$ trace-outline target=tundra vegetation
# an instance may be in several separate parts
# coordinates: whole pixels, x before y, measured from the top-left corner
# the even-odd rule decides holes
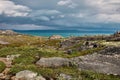
[[[11,64],[10,69],[7,73],[7,75],[15,76],[15,74],[21,71],[25,70],[29,70],[35,72],[36,72],[41,75],[45,78],[48,79],[52,78],[56,80],[63,80],[65,79],[60,79],[59,75],[62,73],[65,74],[72,76],[73,80],[75,79],[76,80],[120,80],[120,76],[114,75],[109,75],[88,70],[78,70],[77,66],[73,63],[71,63],[71,66],[63,66],[55,68],[45,67],[41,67],[37,65],[36,64],[36,63],[40,58],[45,57],[43,58],[58,57],[66,58],[70,59],[76,57],[83,56],[88,54],[92,54],[99,51],[104,49],[105,47],[110,45],[111,44],[116,42],[111,42],[109,45],[107,41],[101,40],[89,41],[89,42],[98,44],[96,45],[98,46],[88,46],[84,40],[76,40],[69,38],[55,39],[51,39],[44,37],[35,36],[25,35],[20,34],[18,35],[0,35],[0,41],[3,41],[9,43],[7,44],[1,44],[0,42],[0,58],[7,58],[8,55],[18,55],[19,53],[19,56],[13,58]],[[0,62],[0,72],[4,71],[6,67],[6,64],[1,61]],[[66,44],[64,44],[64,41],[70,41],[70,43]],[[87,47],[83,46],[86,45]],[[115,45],[117,45],[116,43]]]

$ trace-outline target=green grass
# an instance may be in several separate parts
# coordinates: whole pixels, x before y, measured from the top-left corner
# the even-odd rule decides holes
[[[22,55],[29,56],[27,55],[31,56],[38,52],[38,49],[34,47],[28,46],[22,46],[20,47],[5,47],[0,49],[0,57],[6,57],[8,55],[20,54]]]
[[[6,65],[2,62],[0,60],[0,74],[6,67]]]
[[[36,61],[35,58],[29,56],[27,57],[28,56],[24,57],[20,56],[22,57],[17,58],[13,60],[13,64],[22,64],[20,65],[25,64],[31,64],[35,62]]]
[[[23,35],[19,36],[1,36],[0,34],[0,40],[11,43],[9,45],[5,45],[0,46],[1,49],[3,47],[1,46],[5,47],[3,46],[10,47],[14,47],[27,46],[31,45],[32,47],[32,45],[41,46],[42,43],[45,42],[46,39],[44,38],[32,36],[27,36]]]
[[[37,69],[35,65],[33,64],[16,64],[11,67],[13,68],[11,68],[9,73],[14,75],[19,72],[24,70],[28,70],[33,71],[35,72]]]
[[[8,55],[20,54],[22,57],[23,58],[31,57],[36,58],[36,56],[41,57],[60,57],[69,58],[81,56],[88,54],[89,54],[102,50],[104,47],[90,49],[79,52],[80,51],[73,51],[73,53],[69,55],[69,54],[64,53],[64,51],[63,51],[52,49],[41,48],[32,46],[22,46],[20,47],[5,47],[0,49],[0,57],[6,57]]]

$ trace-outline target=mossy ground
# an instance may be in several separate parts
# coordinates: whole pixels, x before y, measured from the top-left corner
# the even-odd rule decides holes
[[[0,61],[0,72],[2,72],[6,67],[6,65],[4,63]]]
[[[21,35],[22,36],[0,36],[0,40],[3,40],[10,43],[11,44],[5,45],[0,45],[0,57],[6,57],[8,55],[20,54],[20,57],[14,59],[12,64],[12,68],[11,68],[9,73],[14,75],[18,72],[24,70],[30,70],[38,73],[42,75],[43,76],[48,77],[52,77],[57,78],[57,76],[61,73],[67,74],[73,76],[74,78],[78,78],[75,80],[120,80],[120,77],[111,75],[107,75],[94,72],[90,71],[79,71],[75,66],[71,67],[63,67],[52,69],[54,68],[42,68],[35,65],[35,62],[41,57],[60,57],[69,58],[81,56],[88,54],[91,54],[98,51],[103,49],[104,47],[95,48],[81,51],[73,51],[73,53],[71,54],[65,54],[63,50],[58,50],[60,42],[63,41],[62,39],[58,40],[50,40],[45,38]],[[80,41],[79,44],[77,44],[72,47],[69,48],[72,49],[79,47],[83,42],[84,41]],[[0,68],[0,71],[2,71],[4,66],[4,64],[0,62],[0,65],[2,65],[2,68]],[[100,43],[100,41],[97,42]]]

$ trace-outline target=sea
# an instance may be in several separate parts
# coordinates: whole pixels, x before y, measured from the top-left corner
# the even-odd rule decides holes
[[[36,36],[41,36],[48,37],[54,35],[60,35],[64,37],[77,36],[75,37],[82,36],[88,36],[101,35],[109,35],[115,33],[115,31],[87,31],[73,30],[13,30],[16,32],[29,35]]]

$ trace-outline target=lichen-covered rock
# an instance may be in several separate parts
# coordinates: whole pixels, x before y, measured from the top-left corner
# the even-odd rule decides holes
[[[38,61],[37,62],[36,64],[41,67],[54,67],[52,68],[56,67],[69,66],[70,64],[70,60],[66,58],[57,57],[54,57],[50,58],[42,58]]]

